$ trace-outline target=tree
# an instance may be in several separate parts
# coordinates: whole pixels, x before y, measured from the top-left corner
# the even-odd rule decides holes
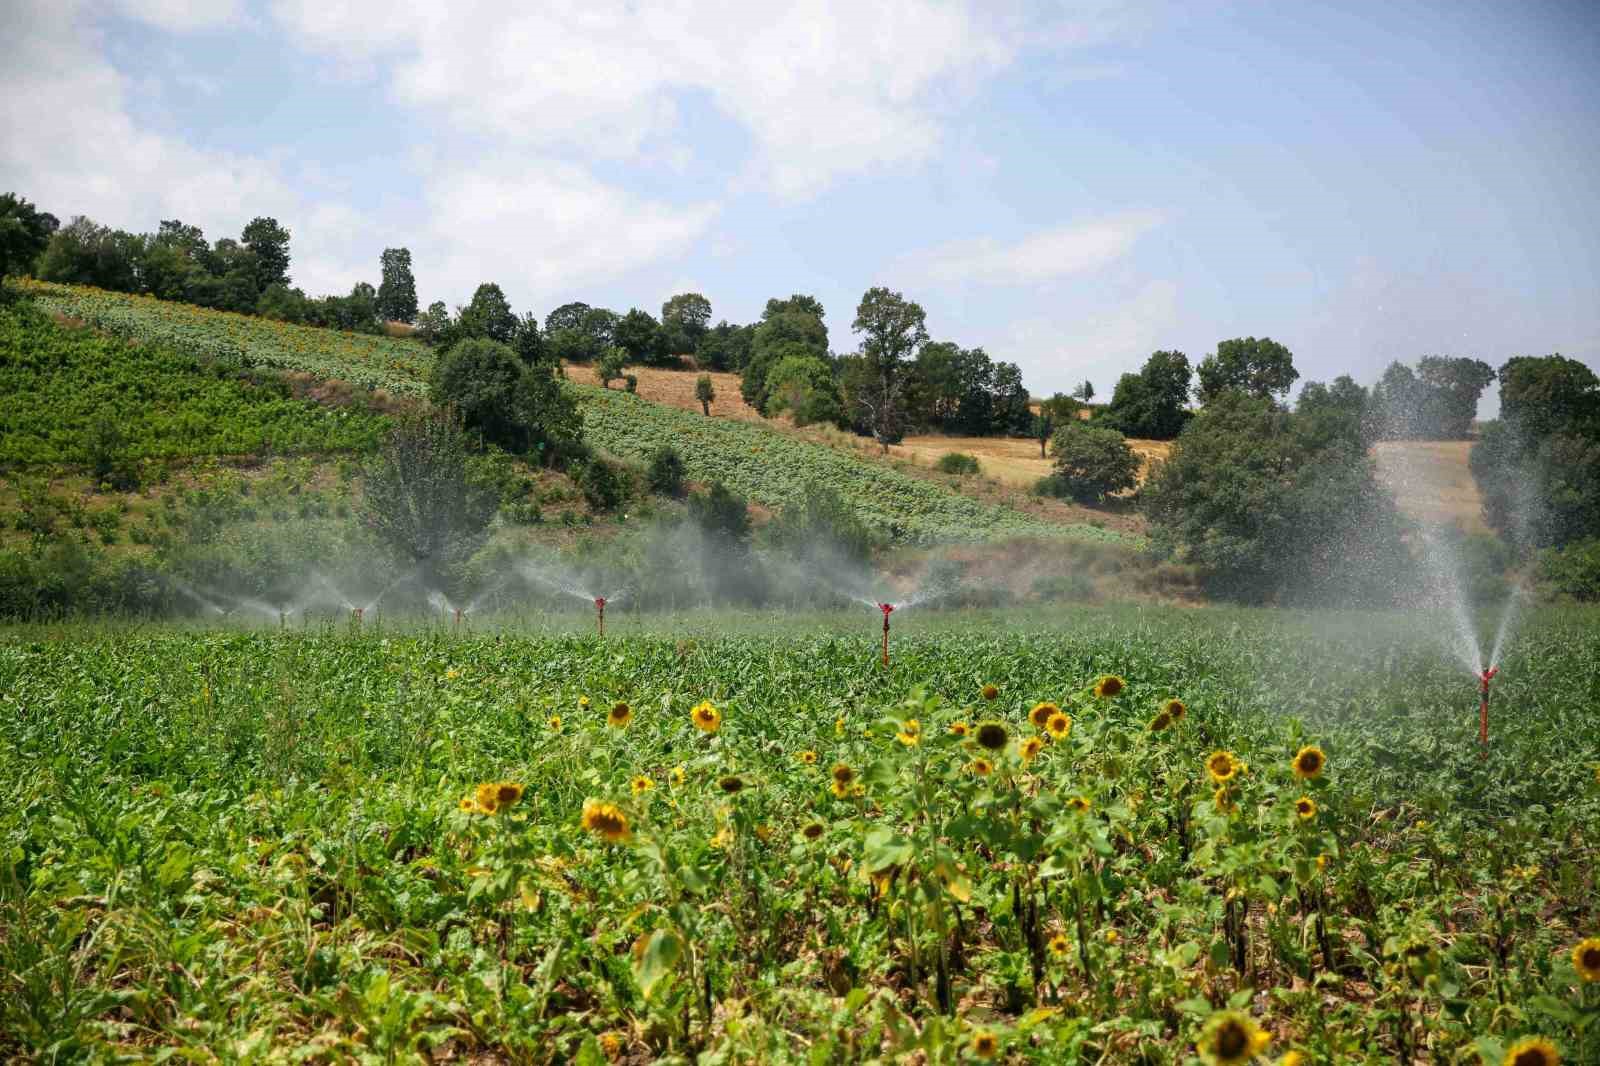
[[[1041,459],[1046,458],[1048,445],[1054,434],[1056,427],[1055,417],[1050,411],[1041,406],[1040,413],[1034,416],[1031,426],[1031,435],[1039,442]]]
[[[1133,488],[1137,483],[1139,460],[1119,431],[1074,420],[1057,429],[1051,441],[1054,475],[1072,498],[1081,503],[1097,503],[1109,494]]]
[[[467,338],[482,338],[509,345],[514,339],[519,326],[519,322],[501,288],[495,283],[483,283],[478,286],[468,306],[459,311],[456,325],[460,337]]]
[[[730,490],[720,480],[712,482],[705,493],[693,495],[688,503],[691,517],[710,541],[719,546],[743,545],[748,542],[751,526],[747,502]]]
[[[865,366],[865,389],[859,400],[866,413],[874,437],[884,450],[902,437],[904,389],[908,379],[907,364],[917,348],[927,340],[924,311],[919,305],[884,287],[875,287],[866,291],[858,307],[852,331],[862,334],[861,352]]]
[[[597,368],[597,376],[603,387],[608,389],[611,380],[615,380],[622,377],[624,369],[627,364],[627,354],[625,350],[618,346],[609,347],[599,361]]]
[[[578,363],[591,363],[603,357],[610,346],[599,338],[579,328],[573,327],[563,327],[547,333],[543,339],[543,350],[547,359],[556,364],[567,362]]]
[[[696,347],[690,350],[696,350],[702,337],[708,332],[712,310],[710,300],[697,293],[677,294],[664,302],[661,311],[661,323],[663,327],[675,327]],[[675,351],[669,354],[685,354]]]
[[[519,319],[512,342],[513,348],[524,363],[531,365],[545,361],[546,353],[538,317],[530,312]]]
[[[647,472],[646,481],[651,491],[660,495],[675,497],[680,496],[684,490],[685,465],[681,456],[671,445],[662,445],[652,453]]]
[[[573,302],[559,306],[545,318],[544,329],[546,334],[550,334],[560,329],[581,329],[583,325],[584,315],[591,310],[590,306],[581,302]]]
[[[526,366],[509,347],[494,341],[474,337],[459,342],[436,364],[430,384],[430,397],[436,405],[450,404],[460,411],[466,427],[477,431],[484,440],[518,453],[537,451],[542,455],[578,437],[582,420],[572,399],[565,394],[547,365]]]
[[[695,398],[701,403],[704,415],[708,417],[710,413],[709,409],[711,404],[717,398],[712,379],[709,374],[700,374],[696,380],[695,391]]]
[[[1219,342],[1215,353],[1203,359],[1198,368],[1199,385],[1197,395],[1202,405],[1212,402],[1225,391],[1231,390],[1269,399],[1282,399],[1299,376],[1293,365],[1292,353],[1284,346],[1268,338],[1247,337]]]
[[[1085,403],[1087,403],[1092,400],[1095,394],[1094,386],[1090,380],[1086,379],[1073,391],[1072,395]]]
[[[247,224],[241,234],[241,244],[253,255],[255,288],[258,293],[275,284],[289,284],[290,232],[271,217],[257,217]]]
[[[446,348],[452,347],[456,340],[454,326],[446,304],[442,301],[434,301],[417,319],[416,324],[418,337],[430,346]]]
[[[1340,441],[1364,453],[1374,439],[1368,392],[1348,375],[1341,375],[1329,385],[1309,381],[1301,390],[1295,410],[1297,432],[1313,448],[1322,448]]]
[[[138,271],[143,249],[142,238],[102,226],[83,216],[76,216],[52,235],[37,263],[38,276],[44,280],[86,285],[122,292],[138,292]]]
[[[1497,377],[1492,368],[1480,359],[1425,356],[1418,363],[1418,378],[1432,393],[1429,407],[1431,439],[1463,440],[1469,437],[1482,392]]]
[[[809,315],[821,323],[826,318],[823,306],[814,296],[803,294],[794,294],[785,301],[770,297],[763,310],[762,320],[765,321],[784,313],[797,312]]]
[[[749,361],[755,326],[738,326],[722,321],[702,337],[696,350],[696,361],[701,368],[722,371],[741,371]]]
[[[747,403],[765,414],[767,396],[766,377],[772,367],[788,356],[811,356],[825,359],[827,352],[827,329],[816,315],[802,306],[821,306],[809,297],[796,297],[788,302],[769,301],[768,308],[771,313],[754,329],[749,360],[742,371],[741,394]],[[794,303],[801,300],[808,301],[803,305]]]
[[[1137,374],[1124,374],[1117,383],[1111,402],[1097,413],[1098,421],[1131,437],[1162,440],[1175,439],[1190,416],[1185,407],[1189,394],[1192,373],[1186,356],[1180,351],[1157,351],[1150,356]]]
[[[767,375],[767,415],[774,416],[785,411],[791,412],[796,427],[821,422],[839,424],[844,417],[838,390],[831,369],[825,360],[809,355],[789,355],[778,362]]]
[[[362,522],[398,555],[421,570],[424,583],[436,585],[475,553],[487,539],[489,525],[498,509],[500,497],[492,482],[475,471],[459,414],[446,407],[403,415],[366,473],[362,509]]]
[[[612,342],[626,352],[629,362],[646,365],[654,365],[660,361],[659,353],[660,327],[656,320],[647,312],[634,307],[617,322],[612,332]]]
[[[1584,364],[1557,354],[1544,357],[1515,357],[1504,363],[1499,372],[1502,420],[1516,424],[1525,434],[1539,438],[1562,432],[1587,435],[1596,431],[1596,423],[1600,421],[1600,378]]]
[[[1016,363],[994,362],[991,386],[991,407],[990,432],[997,434],[1022,435],[1030,432],[1033,417],[1029,406],[1030,398],[1022,379],[1020,368]]]
[[[407,248],[386,248],[381,255],[381,281],[377,291],[377,311],[383,320],[409,323],[415,322],[418,312],[418,303],[410,253]]]
[[[32,203],[14,193],[0,194],[0,278],[12,274],[30,271],[48,243],[53,232],[53,216],[38,211]]]

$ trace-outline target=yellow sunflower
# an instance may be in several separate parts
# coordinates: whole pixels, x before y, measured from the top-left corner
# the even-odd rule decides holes
[[[524,786],[519,783],[503,781],[496,784],[496,800],[499,806],[508,807],[519,802],[524,793]]]
[[[474,797],[470,796],[463,796],[458,802],[458,809],[465,813],[474,813],[477,809]]]
[[[1280,1057],[1276,1066],[1310,1066],[1309,1060],[1304,1053],[1297,1050],[1290,1050]]]
[[[1045,742],[1042,737],[1034,736],[1024,741],[1019,750],[1024,763],[1030,763],[1042,751]]]
[[[495,782],[485,782],[477,785],[475,791],[475,798],[478,806],[493,811],[499,806],[499,784]]]
[[[845,719],[841,717],[836,718],[835,727],[836,736],[843,736],[845,723]]]
[[[645,775],[638,775],[631,779],[631,787],[632,791],[635,795],[652,790],[656,787],[653,780]]]
[[[1081,796],[1075,796],[1068,800],[1066,805],[1071,810],[1077,813],[1087,813],[1092,809],[1092,805],[1088,798]]]
[[[1094,687],[1094,695],[1098,698],[1106,699],[1115,697],[1121,693],[1126,686],[1126,682],[1118,675],[1107,675],[1098,679]]]
[[[970,1043],[970,1049],[975,1057],[986,1060],[994,1058],[999,1050],[999,1040],[994,1032],[987,1030],[979,1030],[974,1033]]]
[[[669,780],[674,785],[682,785],[686,780],[686,768],[682,765],[678,765],[671,770],[669,774]]]
[[[1173,723],[1181,722],[1187,714],[1187,707],[1181,699],[1171,698],[1163,706],[1163,710]]]
[[[722,721],[722,714],[708,701],[703,701],[694,707],[691,713],[691,718],[695,727],[708,734],[715,734],[720,728]]]
[[[1292,767],[1294,774],[1299,778],[1309,780],[1317,777],[1322,773],[1325,766],[1325,755],[1319,747],[1312,745],[1308,745],[1300,749],[1293,758]]]
[[[987,759],[981,758],[974,759],[970,766],[971,771],[978,776],[987,776],[991,774],[993,770],[993,765]]]
[[[967,736],[970,731],[970,727],[968,723],[964,721],[959,721],[951,724],[949,728],[950,733],[957,736]]]
[[[590,698],[586,695],[581,695],[578,699],[578,707],[581,709],[587,709],[591,703]]]
[[[820,821],[814,821],[805,825],[801,830],[801,834],[807,841],[814,841],[819,839],[824,835],[826,828]]]
[[[582,828],[611,843],[623,842],[630,838],[630,828],[627,816],[620,808],[608,802],[590,799],[586,801],[583,808],[581,819]]]
[[[558,715],[551,715],[547,720],[547,725],[552,732],[560,732],[562,728],[562,718]]]
[[[1066,936],[1057,932],[1048,943],[1048,949],[1052,955],[1058,958],[1064,957],[1069,954],[1071,945]]]
[[[1572,962],[1580,978],[1585,982],[1600,982],[1600,937],[1591,937],[1583,940],[1574,946],[1571,955]]]
[[[1172,723],[1171,717],[1167,712],[1163,711],[1156,716],[1149,724],[1148,729],[1152,732],[1160,732],[1169,728]]]
[[[606,1032],[599,1037],[599,1042],[602,1052],[609,1058],[615,1058],[620,1054],[623,1044],[620,1035],[614,1032]]]
[[[1072,719],[1064,713],[1058,712],[1050,716],[1045,724],[1045,728],[1053,740],[1063,740],[1070,734],[1072,726]]]
[[[1240,766],[1235,756],[1228,750],[1217,750],[1210,755],[1206,762],[1206,768],[1213,781],[1219,784],[1224,784],[1231,780],[1239,771]]]
[[[1052,702],[1045,701],[1035,705],[1029,713],[1029,721],[1038,729],[1044,729],[1051,716],[1060,712],[1059,706]]]
[[[1306,822],[1316,817],[1318,809],[1316,803],[1308,796],[1301,796],[1295,802],[1295,808],[1298,818]]]
[[[1213,1066],[1236,1066],[1247,1063],[1262,1052],[1270,1042],[1270,1035],[1260,1028],[1250,1017],[1232,1010],[1215,1013],[1204,1026],[1197,1048],[1203,1061]]]
[[[896,738],[901,744],[909,747],[917,745],[920,741],[920,722],[916,719],[907,719],[901,726],[900,731],[896,733]]]
[[[1004,749],[1009,741],[1009,734],[1004,724],[1000,722],[991,720],[981,723],[978,727],[975,734],[978,744],[991,751],[999,751]]]
[[[805,750],[798,753],[797,759],[804,765],[815,765],[818,760],[818,756],[816,752],[812,750]]]
[[[618,701],[609,711],[607,721],[609,726],[616,728],[625,728],[632,719],[632,710],[626,702]]]
[[[988,701],[994,701],[998,696],[1000,691],[998,687],[991,683],[987,683],[982,686],[981,691],[982,698]]]
[[[847,765],[841,763],[833,765],[830,772],[831,782],[831,789],[834,795],[840,798],[844,798],[850,795],[852,786],[855,782],[855,772]]]
[[[1540,1037],[1525,1037],[1511,1045],[1507,1050],[1502,1061],[1503,1066],[1559,1066],[1561,1059],[1558,1049],[1550,1040]]]

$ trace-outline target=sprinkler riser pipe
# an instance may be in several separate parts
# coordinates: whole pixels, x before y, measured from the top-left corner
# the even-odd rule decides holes
[[[1490,683],[1498,673],[1498,666],[1488,668],[1481,673],[1479,678],[1480,696],[1480,725],[1479,736],[1480,746],[1486,755],[1489,741],[1488,730],[1490,694]]]

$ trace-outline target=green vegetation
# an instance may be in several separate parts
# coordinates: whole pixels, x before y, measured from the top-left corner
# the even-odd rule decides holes
[[[1054,473],[1041,486],[1045,491],[1068,496],[1082,503],[1099,503],[1108,495],[1135,488],[1140,461],[1120,432],[1073,419],[1057,428],[1050,442]]]
[[[219,350],[200,354],[145,335],[134,345],[87,330],[60,327],[41,312],[20,301],[0,307],[0,394],[9,398],[0,408],[0,462],[27,464],[56,463],[90,464],[104,477],[118,466],[137,459],[284,452],[327,452],[371,449],[382,436],[389,420],[357,404],[334,409],[292,397],[289,384],[272,376],[250,372],[238,355]]]
[[[1297,1048],[1314,1062],[1499,1061],[1514,1040],[1542,1035],[1576,1063],[1594,1050],[1595,985],[1582,982],[1573,949],[1594,935],[1600,788],[1591,715],[1600,629],[1591,613],[1555,615],[1518,639],[1506,661],[1487,758],[1478,758],[1472,679],[1415,639],[1410,620],[1193,611],[1145,616],[1089,610],[1074,629],[948,630],[935,614],[896,620],[892,669],[878,667],[874,618],[821,628],[784,616],[770,634],[718,636],[701,627],[603,642],[590,637],[334,631],[17,630],[0,639],[0,1051],[25,1060],[204,1059],[221,1049],[256,1058],[601,1061],[961,1061],[991,1045],[1005,1062],[1180,1064],[1239,1010],[1276,1056]]]
[[[935,464],[935,468],[941,472],[960,476],[976,474],[980,472],[979,460],[970,454],[958,452],[951,452],[941,455]]]

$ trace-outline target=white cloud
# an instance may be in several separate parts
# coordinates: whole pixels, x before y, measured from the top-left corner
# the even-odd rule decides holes
[[[1118,260],[1129,251],[1138,238],[1161,223],[1161,214],[1151,211],[1132,211],[1099,219],[1041,230],[1007,245],[988,238],[953,242],[926,251],[909,259],[905,266],[930,283],[976,283],[996,285],[1038,284],[1067,275],[1092,271]]]
[[[1003,343],[994,346],[992,355],[1018,363],[1034,393],[1065,391],[1088,377],[1106,399],[1120,374],[1136,369],[1152,351],[1163,345],[1177,321],[1179,287],[1171,280],[1160,279],[1147,282],[1127,298],[1079,317],[1061,314],[1019,321],[1011,326]]]
[[[114,0],[113,6],[122,16],[171,32],[191,32],[222,27],[238,22],[242,14],[241,0]]]

